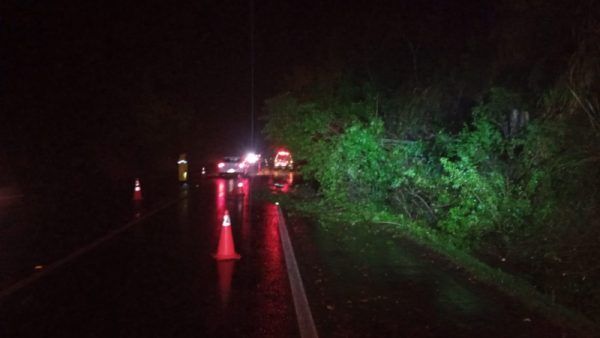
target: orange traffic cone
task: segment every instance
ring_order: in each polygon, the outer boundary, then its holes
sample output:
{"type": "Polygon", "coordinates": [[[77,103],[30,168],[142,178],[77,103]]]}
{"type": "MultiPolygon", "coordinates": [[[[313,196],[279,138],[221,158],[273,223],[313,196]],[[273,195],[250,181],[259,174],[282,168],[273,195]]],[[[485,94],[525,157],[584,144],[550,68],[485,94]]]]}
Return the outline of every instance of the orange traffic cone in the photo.
{"type": "Polygon", "coordinates": [[[235,252],[234,243],[231,228],[231,224],[229,214],[227,210],[226,210],[224,215],[218,247],[217,253],[212,256],[217,260],[235,260],[240,259],[241,256],[235,252]]]}
{"type": "Polygon", "coordinates": [[[140,183],[138,178],[136,178],[135,183],[133,198],[134,201],[141,201],[142,199],[142,195],[140,183]]]}

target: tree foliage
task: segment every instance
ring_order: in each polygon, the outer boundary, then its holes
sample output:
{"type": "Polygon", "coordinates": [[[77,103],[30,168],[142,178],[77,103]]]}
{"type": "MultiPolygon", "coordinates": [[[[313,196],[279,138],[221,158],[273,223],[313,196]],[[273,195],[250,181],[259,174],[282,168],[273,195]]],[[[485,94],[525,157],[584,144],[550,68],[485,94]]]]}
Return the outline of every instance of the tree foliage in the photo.
{"type": "MultiPolygon", "coordinates": [[[[316,75],[311,82],[268,101],[265,134],[273,144],[288,146],[305,165],[302,172],[320,187],[319,191],[328,202],[349,208],[361,207],[395,214],[413,227],[435,232],[450,242],[530,280],[542,290],[600,319],[600,289],[591,281],[600,278],[598,241],[600,237],[600,105],[599,87],[600,61],[597,55],[600,39],[598,19],[585,13],[593,4],[583,1],[557,7],[546,3],[523,1],[505,1],[492,6],[498,15],[496,27],[488,27],[495,49],[481,36],[471,35],[471,40],[445,55],[444,61],[434,56],[435,47],[422,34],[399,38],[403,46],[412,46],[399,68],[392,63],[375,66],[368,62],[364,73],[357,67],[349,67],[347,75],[328,77],[324,83],[316,75]],[[547,30],[555,32],[554,36],[545,36],[547,30]]],[[[385,46],[393,45],[393,32],[380,42],[385,46]]],[[[384,59],[385,47],[368,59],[384,59]]]]}

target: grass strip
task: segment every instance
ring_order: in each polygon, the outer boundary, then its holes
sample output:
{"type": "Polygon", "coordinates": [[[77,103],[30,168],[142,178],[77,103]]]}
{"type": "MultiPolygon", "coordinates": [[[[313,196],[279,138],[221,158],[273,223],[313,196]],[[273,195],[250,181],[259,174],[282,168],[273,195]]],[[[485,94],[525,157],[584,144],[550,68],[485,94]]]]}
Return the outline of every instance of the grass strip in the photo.
{"type": "Polygon", "coordinates": [[[463,269],[475,279],[485,284],[493,287],[522,303],[528,310],[539,313],[551,320],[564,326],[572,328],[583,336],[600,336],[600,327],[585,315],[553,301],[551,297],[541,292],[525,280],[502,270],[488,265],[467,252],[453,245],[447,236],[410,222],[405,222],[401,218],[386,212],[378,212],[370,208],[359,208],[348,206],[333,206],[322,200],[302,198],[286,195],[272,195],[271,198],[286,206],[290,212],[316,219],[322,224],[348,223],[354,225],[359,223],[377,226],[379,230],[386,233],[393,238],[406,237],[427,248],[443,256],[451,262],[463,269]]]}

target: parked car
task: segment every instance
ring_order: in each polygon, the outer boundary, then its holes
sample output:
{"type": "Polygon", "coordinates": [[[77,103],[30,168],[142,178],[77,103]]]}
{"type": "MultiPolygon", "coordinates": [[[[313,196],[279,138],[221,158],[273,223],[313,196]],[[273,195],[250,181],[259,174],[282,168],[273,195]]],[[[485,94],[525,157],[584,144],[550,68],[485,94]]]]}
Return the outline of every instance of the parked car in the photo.
{"type": "Polygon", "coordinates": [[[217,172],[219,176],[247,175],[248,163],[244,161],[241,157],[233,156],[226,156],[221,159],[217,164],[217,172]]]}

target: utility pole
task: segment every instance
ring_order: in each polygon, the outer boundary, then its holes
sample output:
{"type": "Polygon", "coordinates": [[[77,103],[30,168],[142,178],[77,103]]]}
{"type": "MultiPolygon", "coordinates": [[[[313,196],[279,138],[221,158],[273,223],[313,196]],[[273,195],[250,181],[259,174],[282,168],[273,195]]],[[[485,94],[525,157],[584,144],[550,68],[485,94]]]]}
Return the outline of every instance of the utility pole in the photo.
{"type": "Polygon", "coordinates": [[[251,25],[250,34],[250,67],[251,65],[250,94],[251,97],[250,102],[250,120],[250,143],[252,151],[257,151],[255,150],[254,127],[254,108],[255,104],[254,93],[255,58],[254,47],[254,0],[250,0],[250,27],[251,25]]]}

